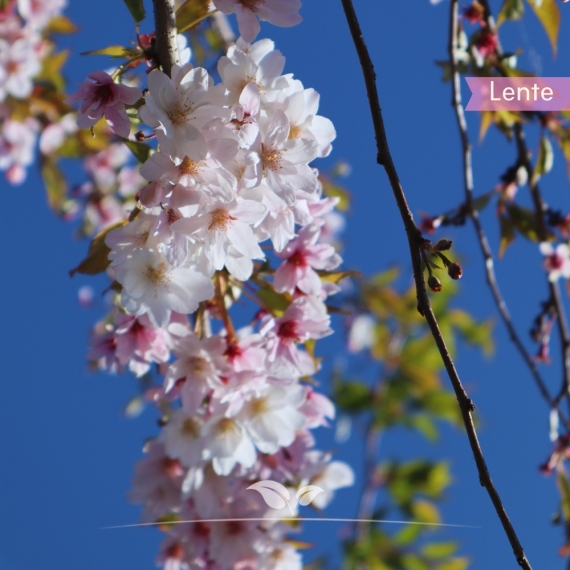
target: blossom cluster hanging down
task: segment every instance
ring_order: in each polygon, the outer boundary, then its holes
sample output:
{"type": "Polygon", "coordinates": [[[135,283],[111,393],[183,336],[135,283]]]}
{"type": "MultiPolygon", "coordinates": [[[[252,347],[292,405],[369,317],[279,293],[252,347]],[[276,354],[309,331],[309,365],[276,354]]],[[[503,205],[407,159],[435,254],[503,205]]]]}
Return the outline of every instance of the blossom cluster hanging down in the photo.
{"type": "MultiPolygon", "coordinates": [[[[148,73],[148,89],[137,112],[158,142],[158,148],[139,169],[146,183],[136,195],[136,206],[128,220],[107,231],[105,241],[118,302],[113,314],[96,326],[89,358],[111,372],[128,369],[140,378],[156,367],[164,377],[163,384],[146,391],[163,414],[161,434],[146,446],[147,455],[136,467],[132,499],[143,504],[145,522],[163,522],[167,535],[158,561],[170,570],[185,568],[281,570],[302,569],[301,556],[287,540],[291,527],[278,520],[297,513],[297,506],[312,502],[302,495],[307,486],[314,507],[325,508],[335,490],[353,483],[352,469],[315,448],[311,430],[334,418],[334,404],[307,382],[320,368],[313,352],[314,341],[332,333],[326,300],[339,290],[334,271],[342,261],[331,244],[330,221],[337,198],[324,197],[317,172],[309,163],[330,153],[335,131],[331,121],[318,115],[319,94],[283,72],[285,59],[269,39],[250,44],[240,38],[218,62],[219,84],[204,69],[188,63],[174,66],[170,77],[157,68],[148,73]],[[250,487],[263,480],[284,486],[300,499],[276,505],[250,487]],[[234,327],[230,308],[247,295],[263,307],[240,328],[234,327]],[[168,526],[177,520],[195,522],[168,526]]],[[[104,119],[121,135],[127,134],[125,105],[134,104],[135,93],[98,73],[72,99],[81,102],[80,121],[104,119]]]]}
{"type": "Polygon", "coordinates": [[[44,105],[40,104],[43,87],[38,87],[38,92],[34,93],[35,86],[34,80],[42,70],[42,62],[53,53],[53,45],[48,36],[53,31],[49,27],[59,15],[66,4],[65,0],[9,0],[0,6],[0,170],[4,172],[9,183],[21,184],[26,179],[26,169],[34,160],[36,142],[46,110],[44,105]]]}

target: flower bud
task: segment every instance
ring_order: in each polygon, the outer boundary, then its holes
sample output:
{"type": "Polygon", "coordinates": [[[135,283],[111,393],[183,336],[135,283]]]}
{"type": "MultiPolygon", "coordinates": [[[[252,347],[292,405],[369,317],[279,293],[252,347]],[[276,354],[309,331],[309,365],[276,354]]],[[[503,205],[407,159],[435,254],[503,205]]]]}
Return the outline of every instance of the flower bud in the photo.
{"type": "Polygon", "coordinates": [[[462,267],[457,263],[453,262],[448,265],[447,270],[448,268],[448,274],[452,279],[456,280],[462,277],[462,267]]]}
{"type": "Polygon", "coordinates": [[[441,239],[435,245],[435,249],[439,251],[445,251],[451,249],[452,245],[452,241],[451,240],[441,239]]]}
{"type": "Polygon", "coordinates": [[[431,291],[434,292],[438,292],[440,291],[444,288],[438,278],[433,275],[430,275],[428,279],[428,285],[431,291]]]}

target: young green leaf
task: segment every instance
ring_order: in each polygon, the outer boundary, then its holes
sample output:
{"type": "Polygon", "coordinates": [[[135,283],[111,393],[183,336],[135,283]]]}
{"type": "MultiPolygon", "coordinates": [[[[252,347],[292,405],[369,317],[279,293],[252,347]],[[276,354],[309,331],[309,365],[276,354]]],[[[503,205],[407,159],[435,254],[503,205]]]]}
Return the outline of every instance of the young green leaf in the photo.
{"type": "Polygon", "coordinates": [[[110,231],[127,223],[126,221],[121,221],[104,229],[95,236],[90,244],[87,257],[75,268],[69,271],[71,278],[75,273],[79,273],[91,275],[95,275],[104,271],[109,265],[108,255],[110,251],[109,247],[105,244],[105,237],[110,231]]]}
{"type": "Polygon", "coordinates": [[[210,0],[187,0],[176,10],[176,23],[179,34],[193,27],[206,18],[209,13],[210,0]]]}
{"type": "Polygon", "coordinates": [[[522,0],[504,0],[503,5],[498,15],[497,20],[497,26],[500,26],[504,21],[509,20],[517,20],[521,19],[524,14],[524,5],[522,0]]]}
{"type": "Polygon", "coordinates": [[[560,25],[560,14],[557,2],[556,0],[527,0],[533,11],[534,11],[546,32],[552,46],[555,56],[557,51],[557,43],[560,25]]]}
{"type": "Polygon", "coordinates": [[[143,0],[123,0],[130,12],[135,22],[138,23],[142,21],[145,17],[145,11],[143,3],[143,0]]]}
{"type": "Polygon", "coordinates": [[[123,141],[140,163],[144,163],[149,157],[151,149],[149,146],[141,142],[128,140],[122,137],[118,137],[123,141]]]}
{"type": "Polygon", "coordinates": [[[113,45],[100,49],[83,52],[79,55],[105,55],[110,56],[113,58],[130,58],[140,53],[139,51],[134,49],[134,48],[117,45],[113,45]]]}
{"type": "Polygon", "coordinates": [[[51,208],[56,211],[59,211],[64,203],[67,191],[67,183],[65,177],[59,168],[55,160],[48,158],[43,160],[41,167],[41,173],[47,194],[48,202],[51,208]]]}
{"type": "Polygon", "coordinates": [[[550,141],[547,137],[543,135],[540,140],[540,144],[538,157],[532,177],[535,184],[543,174],[547,174],[552,168],[554,156],[552,146],[550,141]]]}

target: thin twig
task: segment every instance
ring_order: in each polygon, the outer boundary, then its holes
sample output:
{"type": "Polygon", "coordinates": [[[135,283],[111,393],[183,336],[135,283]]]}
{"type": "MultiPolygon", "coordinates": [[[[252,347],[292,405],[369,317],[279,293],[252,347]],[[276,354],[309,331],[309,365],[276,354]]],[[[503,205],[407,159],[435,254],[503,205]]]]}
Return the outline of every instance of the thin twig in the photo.
{"type": "Polygon", "coordinates": [[[508,331],[510,338],[528,367],[541,394],[548,403],[551,409],[557,408],[557,403],[550,393],[533,357],[527,351],[514,326],[505,301],[499,287],[495,272],[493,256],[477,210],[474,206],[473,191],[472,147],[469,139],[468,130],[461,98],[460,77],[457,60],[458,40],[458,0],[451,0],[449,42],[448,48],[452,77],[452,105],[455,111],[462,145],[463,157],[463,170],[465,194],[465,203],[467,215],[471,218],[484,259],[486,279],[498,310],[508,331]]]}
{"type": "MultiPolygon", "coordinates": [[[[545,217],[547,207],[544,201],[537,181],[533,175],[533,168],[530,160],[523,129],[518,122],[514,127],[519,159],[527,172],[529,186],[535,209],[538,236],[541,242],[548,241],[548,234],[545,217]]],[[[556,313],[558,331],[560,339],[562,355],[563,378],[562,385],[556,400],[557,405],[569,394],[570,386],[570,334],[566,315],[557,282],[548,281],[551,301],[556,313]]]]}
{"type": "MultiPolygon", "coordinates": [[[[518,153],[518,159],[527,172],[528,182],[535,210],[538,238],[542,241],[548,241],[548,234],[546,220],[546,206],[537,182],[533,177],[533,168],[531,163],[523,129],[520,123],[515,123],[514,130],[518,153]]],[[[563,377],[562,386],[558,395],[555,399],[557,407],[564,397],[570,397],[570,333],[564,308],[557,283],[548,281],[548,285],[550,293],[550,299],[556,311],[562,353],[563,377]]],[[[481,0],[485,13],[484,18],[489,30],[498,38],[496,25],[491,12],[488,0],[481,0]]],[[[498,57],[502,56],[502,47],[497,42],[496,51],[498,57]]]]}
{"type": "Polygon", "coordinates": [[[175,9],[175,0],[153,0],[156,34],[156,48],[163,71],[170,77],[173,64],[180,65],[177,40],[177,33],[175,9]]]}
{"type": "Polygon", "coordinates": [[[428,297],[424,281],[419,247],[422,236],[414,221],[389,150],[376,84],[376,77],[373,65],[363,38],[359,23],[351,0],[341,0],[363,72],[372,116],[378,153],[377,160],[385,169],[406,230],[414,275],[419,312],[425,317],[435,341],[448,374],[457,398],[472,451],[478,470],[481,485],[485,487],[507,536],[519,565],[526,570],[532,569],[490,476],[473,422],[472,413],[474,409],[473,403],[465,391],[450,355],[428,297]]]}

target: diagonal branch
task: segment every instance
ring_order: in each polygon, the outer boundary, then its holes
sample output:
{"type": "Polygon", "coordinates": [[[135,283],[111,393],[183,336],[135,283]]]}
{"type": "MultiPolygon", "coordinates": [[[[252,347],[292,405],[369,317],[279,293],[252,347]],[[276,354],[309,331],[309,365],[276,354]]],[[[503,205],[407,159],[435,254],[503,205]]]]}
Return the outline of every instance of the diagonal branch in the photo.
{"type": "Polygon", "coordinates": [[[486,278],[494,300],[511,339],[530,371],[541,394],[552,410],[557,408],[558,402],[552,397],[540,372],[535,361],[526,349],[515,328],[498,284],[495,272],[493,255],[478,213],[473,204],[473,190],[472,147],[469,139],[468,130],[461,98],[460,79],[457,60],[458,42],[458,0],[451,0],[449,43],[449,54],[452,77],[452,104],[454,108],[462,145],[463,157],[463,168],[466,212],[472,221],[484,260],[486,278]]]}
{"type": "Polygon", "coordinates": [[[173,64],[180,64],[177,40],[177,33],[175,9],[175,0],[153,0],[156,34],[156,47],[160,63],[165,73],[170,77],[173,64]]]}
{"type": "Polygon", "coordinates": [[[468,397],[453,363],[428,297],[424,280],[419,246],[422,236],[414,221],[389,150],[376,84],[376,77],[372,61],[368,52],[353,5],[352,0],[341,0],[349,27],[358,55],[363,72],[374,128],[378,153],[377,162],[385,168],[407,235],[415,282],[418,305],[418,311],[425,317],[435,341],[455,392],[479,475],[481,485],[485,487],[507,536],[519,565],[526,570],[532,569],[490,476],[473,422],[472,414],[474,407],[472,400],[468,397]]]}

